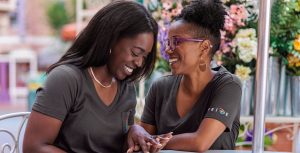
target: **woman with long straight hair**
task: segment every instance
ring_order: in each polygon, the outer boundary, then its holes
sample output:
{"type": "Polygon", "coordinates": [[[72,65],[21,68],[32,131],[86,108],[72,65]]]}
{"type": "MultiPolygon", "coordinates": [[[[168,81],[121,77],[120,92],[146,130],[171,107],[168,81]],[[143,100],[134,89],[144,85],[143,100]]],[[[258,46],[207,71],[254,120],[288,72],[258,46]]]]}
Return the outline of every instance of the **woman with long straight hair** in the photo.
{"type": "MultiPolygon", "coordinates": [[[[149,75],[154,67],[156,55],[156,43],[158,27],[155,21],[143,6],[135,2],[125,1],[116,1],[109,4],[96,13],[87,26],[80,34],[68,51],[66,52],[58,62],[49,67],[47,74],[47,79],[45,85],[37,90],[37,97],[27,124],[23,146],[23,153],[76,152],[80,153],[103,152],[123,152],[123,146],[127,141],[126,135],[129,129],[134,123],[134,118],[136,102],[136,96],[133,82],[149,75]]],[[[142,146],[143,151],[147,151],[147,143],[158,144],[150,135],[145,132],[143,134],[133,138],[137,142],[142,146]]]]}

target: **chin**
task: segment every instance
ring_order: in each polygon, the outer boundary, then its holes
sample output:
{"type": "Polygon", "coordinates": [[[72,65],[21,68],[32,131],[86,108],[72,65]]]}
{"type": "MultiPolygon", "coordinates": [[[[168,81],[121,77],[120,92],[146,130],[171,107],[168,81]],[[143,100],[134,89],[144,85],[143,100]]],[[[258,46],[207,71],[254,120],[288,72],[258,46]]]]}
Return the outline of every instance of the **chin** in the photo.
{"type": "Polygon", "coordinates": [[[122,75],[117,75],[116,74],[115,79],[119,80],[123,80],[126,79],[126,76],[122,75]]]}
{"type": "Polygon", "coordinates": [[[179,73],[175,70],[171,69],[172,76],[173,75],[177,75],[179,73]]]}
{"type": "Polygon", "coordinates": [[[129,77],[131,77],[121,72],[120,73],[116,73],[115,77],[116,77],[117,80],[124,80],[128,78],[129,77]]]}
{"type": "Polygon", "coordinates": [[[171,69],[172,76],[173,75],[180,75],[187,74],[183,71],[178,69],[174,70],[176,69],[171,69]]]}

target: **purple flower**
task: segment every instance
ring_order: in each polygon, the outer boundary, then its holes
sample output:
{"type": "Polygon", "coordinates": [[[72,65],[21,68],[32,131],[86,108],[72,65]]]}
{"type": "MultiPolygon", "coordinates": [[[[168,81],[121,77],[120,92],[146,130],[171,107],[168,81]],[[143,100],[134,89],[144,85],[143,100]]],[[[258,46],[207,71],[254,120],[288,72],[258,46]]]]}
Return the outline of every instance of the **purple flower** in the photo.
{"type": "MultiPolygon", "coordinates": [[[[253,130],[249,130],[246,132],[246,136],[245,141],[252,141],[253,140],[253,136],[254,134],[253,130]]],[[[271,133],[267,135],[269,136],[267,137],[270,137],[272,139],[273,134],[271,133]]],[[[267,132],[266,128],[265,130],[265,134],[267,132]]]]}
{"type": "Polygon", "coordinates": [[[159,27],[158,40],[160,44],[160,52],[162,57],[166,60],[170,59],[169,58],[169,57],[166,52],[166,49],[168,36],[169,22],[167,25],[166,23],[164,27],[161,26],[159,27]]]}

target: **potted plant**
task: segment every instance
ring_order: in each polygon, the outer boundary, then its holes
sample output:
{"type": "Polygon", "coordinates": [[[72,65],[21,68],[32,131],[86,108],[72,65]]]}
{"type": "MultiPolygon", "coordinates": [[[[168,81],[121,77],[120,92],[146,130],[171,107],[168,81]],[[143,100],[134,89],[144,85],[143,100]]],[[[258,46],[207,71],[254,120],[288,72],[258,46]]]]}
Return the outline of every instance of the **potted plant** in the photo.
{"type": "MultiPolygon", "coordinates": [[[[271,46],[273,49],[273,55],[279,57],[280,61],[284,68],[282,71],[284,76],[287,75],[290,79],[291,85],[290,89],[285,86],[280,87],[283,92],[291,90],[291,92],[292,114],[295,116],[300,116],[300,90],[299,92],[300,84],[300,78],[299,80],[300,74],[300,0],[292,0],[288,1],[284,0],[278,0],[274,2],[272,10],[271,27],[271,46]]],[[[285,79],[281,79],[281,84],[285,85],[285,79]]],[[[287,99],[280,99],[281,102],[286,102],[289,100],[287,99]]],[[[282,104],[282,106],[286,106],[286,103],[282,104]]],[[[279,109],[283,109],[280,106],[279,109]]]]}

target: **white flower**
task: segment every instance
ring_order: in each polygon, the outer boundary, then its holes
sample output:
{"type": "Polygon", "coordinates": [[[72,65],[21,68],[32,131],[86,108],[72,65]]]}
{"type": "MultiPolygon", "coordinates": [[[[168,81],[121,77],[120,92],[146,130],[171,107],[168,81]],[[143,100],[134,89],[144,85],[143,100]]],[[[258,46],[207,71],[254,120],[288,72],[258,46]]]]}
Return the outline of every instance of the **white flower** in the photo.
{"type": "Polygon", "coordinates": [[[222,0],[223,3],[226,3],[230,1],[231,0],[222,0]]]}
{"type": "Polygon", "coordinates": [[[246,80],[250,78],[251,69],[248,67],[241,65],[236,65],[235,75],[237,75],[242,81],[246,80]]]}
{"type": "Polygon", "coordinates": [[[233,41],[234,47],[236,47],[238,52],[236,52],[241,60],[247,63],[251,61],[252,59],[256,59],[257,51],[257,45],[256,30],[252,28],[248,28],[250,29],[240,29],[236,35],[233,41]]]}
{"type": "Polygon", "coordinates": [[[238,38],[237,40],[236,38],[238,50],[238,55],[241,60],[247,63],[251,61],[252,59],[256,59],[257,53],[257,42],[254,40],[249,39],[251,38],[238,38]]]}
{"type": "Polygon", "coordinates": [[[252,28],[247,28],[249,29],[240,29],[236,35],[235,38],[247,38],[247,37],[253,40],[256,40],[256,30],[252,28]]]}
{"type": "Polygon", "coordinates": [[[250,51],[247,51],[243,50],[239,52],[239,56],[241,60],[247,63],[251,62],[252,58],[253,60],[254,58],[250,51]]]}

